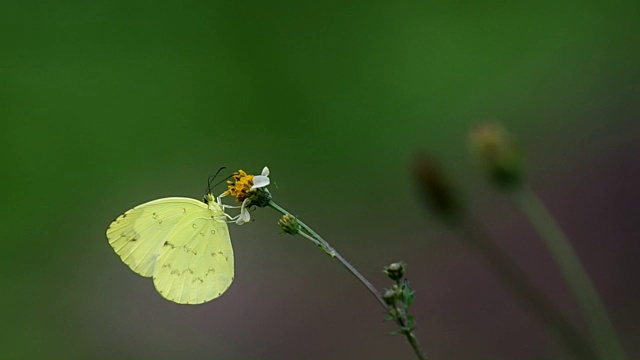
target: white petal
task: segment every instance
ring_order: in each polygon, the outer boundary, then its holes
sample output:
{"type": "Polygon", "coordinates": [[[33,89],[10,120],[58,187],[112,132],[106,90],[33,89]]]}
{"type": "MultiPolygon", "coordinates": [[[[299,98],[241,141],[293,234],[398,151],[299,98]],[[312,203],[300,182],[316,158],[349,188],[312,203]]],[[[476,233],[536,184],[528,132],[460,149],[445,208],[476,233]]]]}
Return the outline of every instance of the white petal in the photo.
{"type": "Polygon", "coordinates": [[[246,206],[247,202],[248,204],[249,199],[245,199],[242,204],[240,214],[236,222],[239,226],[245,223],[250,221],[250,214],[248,209],[246,206]]]}
{"type": "Polygon", "coordinates": [[[266,186],[270,184],[270,180],[267,176],[263,176],[259,175],[261,176],[254,176],[253,179],[253,185],[250,189],[252,190],[257,188],[261,188],[266,186]]]}
{"type": "Polygon", "coordinates": [[[239,225],[241,225],[250,221],[250,214],[248,210],[242,211],[239,217],[236,222],[239,225]]]}
{"type": "Polygon", "coordinates": [[[265,166],[262,171],[261,175],[264,176],[269,176],[269,168],[266,166],[265,166]]]}

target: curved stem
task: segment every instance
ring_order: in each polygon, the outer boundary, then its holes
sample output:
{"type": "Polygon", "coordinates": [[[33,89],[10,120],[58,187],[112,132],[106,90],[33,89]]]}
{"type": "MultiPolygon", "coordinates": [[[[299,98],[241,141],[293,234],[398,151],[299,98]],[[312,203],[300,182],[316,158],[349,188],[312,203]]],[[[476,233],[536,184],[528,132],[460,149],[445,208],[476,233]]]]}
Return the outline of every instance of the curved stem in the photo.
{"type": "MultiPolygon", "coordinates": [[[[347,270],[359,280],[378,301],[382,305],[386,312],[386,305],[380,294],[366,278],[354,268],[351,264],[332,248],[330,248],[330,252],[326,250],[326,245],[319,241],[315,238],[310,235],[301,232],[300,235],[310,240],[320,247],[332,257],[336,258],[347,270]]],[[[298,222],[301,226],[305,227],[305,225],[299,219],[298,222]]]]}
{"type": "Polygon", "coordinates": [[[601,359],[627,359],[624,351],[617,337],[613,326],[607,314],[606,309],[568,239],[553,218],[546,207],[529,186],[525,185],[520,189],[511,193],[512,200],[516,203],[535,228],[561,272],[562,276],[572,292],[585,318],[595,343],[596,350],[601,359]]]}
{"type": "MultiPolygon", "coordinates": [[[[321,248],[330,256],[338,260],[341,264],[344,267],[362,283],[381,305],[387,314],[391,315],[391,311],[376,288],[356,269],[343,257],[324,240],[320,235],[298,218],[296,217],[298,223],[304,232],[298,233],[308,239],[321,248]]],[[[423,360],[427,359],[419,344],[417,339],[412,331],[402,331],[413,349],[418,359],[423,360]]],[[[270,200],[268,205],[275,210],[284,215],[294,216],[286,210],[270,200]]],[[[402,329],[406,328],[406,321],[393,317],[397,325],[402,329]]]]}

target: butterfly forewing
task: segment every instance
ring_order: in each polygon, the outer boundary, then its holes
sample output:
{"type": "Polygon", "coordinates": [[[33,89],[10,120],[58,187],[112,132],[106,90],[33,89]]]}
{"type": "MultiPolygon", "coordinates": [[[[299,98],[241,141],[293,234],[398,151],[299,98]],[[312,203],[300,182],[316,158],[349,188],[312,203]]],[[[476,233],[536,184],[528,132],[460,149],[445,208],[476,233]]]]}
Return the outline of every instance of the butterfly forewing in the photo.
{"type": "Polygon", "coordinates": [[[107,236],[111,245],[124,262],[134,271],[144,276],[152,276],[155,262],[167,237],[186,213],[206,209],[206,205],[201,202],[187,198],[164,198],[142,204],[126,212],[113,221],[107,230],[107,236]]]}

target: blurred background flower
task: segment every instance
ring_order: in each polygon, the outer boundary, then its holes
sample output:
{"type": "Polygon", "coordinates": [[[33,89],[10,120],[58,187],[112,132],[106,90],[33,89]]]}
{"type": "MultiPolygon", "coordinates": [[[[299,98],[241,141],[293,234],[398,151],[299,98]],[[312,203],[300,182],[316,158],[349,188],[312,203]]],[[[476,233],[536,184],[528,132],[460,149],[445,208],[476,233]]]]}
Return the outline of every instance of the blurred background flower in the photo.
{"type": "Polygon", "coordinates": [[[108,245],[104,230],[115,217],[135,205],[164,196],[202,197],[207,178],[221,166],[257,173],[268,163],[274,199],[312,226],[380,289],[386,284],[381,266],[401,259],[408,264],[417,299],[412,307],[422,345],[432,359],[528,359],[555,358],[546,330],[514,301],[476,257],[421,208],[411,176],[411,155],[422,147],[437,155],[460,187],[467,190],[471,208],[532,277],[570,317],[579,320],[575,306],[550,259],[524,218],[484,180],[465,146],[469,128],[482,120],[498,120],[517,137],[527,157],[529,179],[569,236],[609,310],[630,355],[640,352],[640,290],[637,284],[639,245],[640,66],[640,2],[627,0],[601,2],[543,1],[535,4],[403,2],[373,1],[320,2],[123,2],[3,2],[0,6],[0,144],[4,209],[0,222],[3,319],[0,326],[0,356],[13,359],[303,359],[410,358],[411,351],[402,338],[386,335],[394,329],[370,295],[337,264],[300,237],[281,236],[276,212],[258,208],[252,215],[253,223],[230,228],[236,256],[236,279],[223,297],[201,306],[178,306],[159,297],[149,280],[131,273],[108,245]]]}

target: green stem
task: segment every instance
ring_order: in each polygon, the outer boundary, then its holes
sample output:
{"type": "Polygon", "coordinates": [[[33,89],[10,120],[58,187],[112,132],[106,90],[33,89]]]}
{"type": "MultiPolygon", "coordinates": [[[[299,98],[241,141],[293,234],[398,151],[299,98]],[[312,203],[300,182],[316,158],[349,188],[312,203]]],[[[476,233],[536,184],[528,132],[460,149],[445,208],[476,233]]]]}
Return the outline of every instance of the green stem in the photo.
{"type": "MultiPolygon", "coordinates": [[[[297,222],[305,232],[298,233],[308,239],[321,248],[330,256],[336,259],[353,275],[360,281],[377,300],[381,305],[387,314],[391,315],[392,313],[380,294],[374,286],[356,269],[343,257],[324,240],[320,235],[298,218],[296,217],[297,222]]],[[[403,332],[414,351],[418,359],[423,360],[428,359],[420,347],[417,339],[412,331],[407,332],[403,332]]],[[[283,215],[288,215],[293,216],[292,214],[272,201],[269,201],[269,206],[283,215]]],[[[392,316],[397,324],[401,329],[405,328],[407,324],[401,319],[392,316]]]]}
{"type": "Polygon", "coordinates": [[[617,337],[612,324],[607,314],[606,309],[567,238],[544,205],[529,186],[525,185],[519,190],[512,192],[511,197],[532,224],[542,239],[574,296],[585,318],[594,341],[596,350],[600,358],[609,360],[616,359],[626,359],[625,353],[617,337]]]}
{"type": "Polygon", "coordinates": [[[538,288],[533,285],[526,274],[510,257],[484,230],[473,218],[468,218],[457,227],[459,233],[469,246],[473,249],[482,257],[504,287],[524,306],[543,323],[547,326],[554,335],[554,339],[559,339],[566,351],[572,354],[574,359],[596,359],[589,345],[571,323],[538,288]]]}

